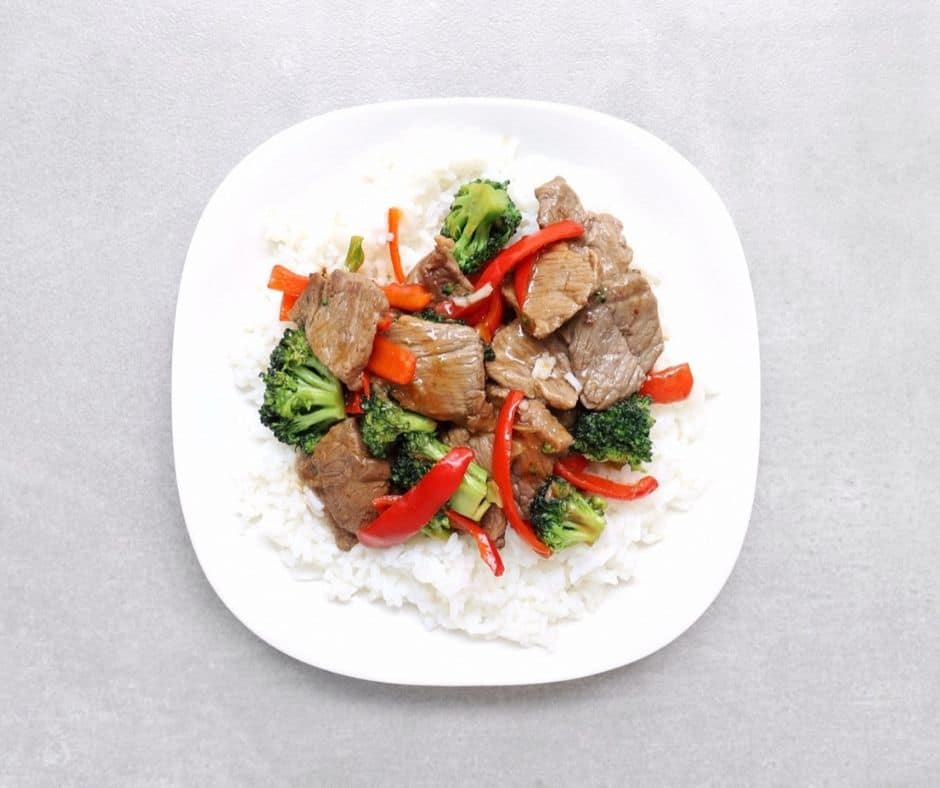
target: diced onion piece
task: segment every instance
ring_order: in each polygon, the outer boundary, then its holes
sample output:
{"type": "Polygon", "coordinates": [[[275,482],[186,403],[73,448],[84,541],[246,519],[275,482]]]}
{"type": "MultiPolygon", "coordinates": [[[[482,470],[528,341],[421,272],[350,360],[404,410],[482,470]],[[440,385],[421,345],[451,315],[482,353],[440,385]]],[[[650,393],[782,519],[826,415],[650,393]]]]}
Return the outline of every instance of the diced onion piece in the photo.
{"type": "Polygon", "coordinates": [[[532,373],[532,378],[539,380],[546,380],[550,378],[554,370],[557,361],[555,357],[549,354],[541,354],[534,362],[532,373]]]}
{"type": "Polygon", "coordinates": [[[452,298],[453,303],[458,307],[465,308],[488,298],[493,292],[493,285],[488,283],[485,286],[467,296],[456,296],[452,298]]]}
{"type": "Polygon", "coordinates": [[[573,372],[569,371],[565,373],[564,378],[571,386],[578,394],[582,391],[583,387],[579,379],[575,376],[573,372]]]}

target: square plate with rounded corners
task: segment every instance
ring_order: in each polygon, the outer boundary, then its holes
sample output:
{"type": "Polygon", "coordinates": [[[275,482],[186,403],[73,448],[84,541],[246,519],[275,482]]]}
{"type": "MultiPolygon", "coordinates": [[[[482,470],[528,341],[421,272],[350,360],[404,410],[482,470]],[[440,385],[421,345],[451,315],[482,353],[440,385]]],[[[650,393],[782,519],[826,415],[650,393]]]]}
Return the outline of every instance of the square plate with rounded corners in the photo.
{"type": "Polygon", "coordinates": [[[715,599],[733,568],[748,525],[756,478],[759,439],[760,381],[756,316],[746,262],[732,221],[716,192],[690,163],[653,135],[614,117],[574,107],[537,102],[493,99],[435,99],[370,105],[332,112],[295,125],[262,144],[233,169],[209,201],[195,231],[183,269],[177,305],[172,365],[172,413],[175,462],[181,505],[195,551],[209,582],[234,615],[266,642],[303,662],[342,674],[371,680],[418,685],[511,685],[570,680],[626,665],[663,647],[687,629],[715,599]],[[699,334],[696,346],[709,349],[708,368],[718,381],[721,394],[709,402],[706,447],[710,467],[721,470],[689,514],[679,516],[664,541],[644,552],[637,579],[616,589],[599,609],[578,621],[559,625],[555,650],[522,647],[424,628],[415,614],[361,601],[342,604],[326,600],[319,583],[294,581],[275,555],[242,532],[233,512],[234,478],[249,443],[230,429],[245,404],[234,387],[225,347],[245,320],[236,307],[239,289],[257,286],[257,273],[267,256],[262,227],[264,209],[303,189],[319,175],[338,172],[356,153],[416,125],[446,126],[468,121],[481,130],[515,136],[526,149],[623,177],[623,202],[644,219],[645,251],[682,267],[690,313],[683,317],[699,334]],[[206,346],[224,351],[206,354],[206,346]]]}

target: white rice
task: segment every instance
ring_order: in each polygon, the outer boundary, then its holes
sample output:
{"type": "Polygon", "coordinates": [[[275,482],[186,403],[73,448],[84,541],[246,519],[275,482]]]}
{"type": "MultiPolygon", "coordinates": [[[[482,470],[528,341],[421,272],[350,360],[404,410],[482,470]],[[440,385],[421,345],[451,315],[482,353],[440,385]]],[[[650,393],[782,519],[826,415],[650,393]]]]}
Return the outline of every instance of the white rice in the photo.
{"type": "MultiPolygon", "coordinates": [[[[277,442],[255,419],[253,464],[237,482],[242,494],[237,511],[245,527],[261,533],[276,546],[284,563],[300,579],[317,579],[331,599],[346,600],[357,594],[395,607],[414,607],[427,626],[459,630],[474,636],[551,646],[552,625],[594,609],[613,588],[633,578],[643,547],[662,538],[669,511],[688,509],[702,490],[704,474],[696,443],[705,425],[705,387],[699,382],[686,402],[654,408],[654,458],[647,469],[661,485],[655,493],[636,502],[609,502],[607,527],[593,547],[577,546],[543,561],[508,531],[503,555],[505,574],[497,579],[480,560],[474,542],[454,534],[446,541],[418,537],[399,547],[377,550],[358,545],[346,554],[336,548],[320,500],[300,486],[294,472],[293,450],[277,442]]],[[[390,278],[385,217],[390,204],[404,210],[399,242],[406,271],[429,250],[457,185],[480,176],[512,181],[510,190],[524,217],[520,234],[535,228],[535,186],[557,174],[566,175],[590,210],[607,210],[624,219],[630,241],[631,225],[609,195],[616,193],[603,174],[579,170],[565,163],[518,153],[515,141],[470,130],[437,129],[413,133],[391,145],[367,152],[344,172],[342,179],[321,182],[293,206],[280,206],[268,215],[266,239],[273,245],[271,259],[258,265],[258,290],[250,308],[254,325],[247,326],[232,362],[236,385],[245,395],[246,409],[258,409],[263,391],[258,375],[284,328],[276,319],[278,297],[263,288],[271,262],[279,262],[301,273],[342,265],[350,235],[364,235],[365,274],[384,281],[390,278]]],[[[691,359],[678,353],[668,331],[669,297],[668,269],[655,270],[638,252],[636,264],[645,270],[655,285],[668,344],[658,366],[691,359]]],[[[601,474],[626,480],[640,475],[597,468],[601,474]]]]}

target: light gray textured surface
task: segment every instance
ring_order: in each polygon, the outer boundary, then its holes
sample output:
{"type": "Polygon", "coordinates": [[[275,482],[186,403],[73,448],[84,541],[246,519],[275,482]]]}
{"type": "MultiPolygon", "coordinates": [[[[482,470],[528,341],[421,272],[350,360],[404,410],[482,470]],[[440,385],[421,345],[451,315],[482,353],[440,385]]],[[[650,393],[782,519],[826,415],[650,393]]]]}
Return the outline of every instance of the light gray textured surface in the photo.
{"type": "Polygon", "coordinates": [[[0,785],[271,784],[430,785],[938,784],[940,780],[940,539],[938,266],[939,12],[935,3],[712,4],[532,4],[527,10],[481,0],[464,11],[444,2],[408,4],[194,3],[7,2],[0,5],[0,328],[0,419],[0,785]],[[178,275],[198,215],[216,185],[246,152],[286,125],[338,106],[425,95],[504,95],[574,102],[630,119],[672,143],[710,178],[735,218],[751,268],[761,329],[764,405],[761,467],[752,526],[738,566],[719,600],[689,633],[661,652],[627,669],[565,685],[481,691],[390,688],[336,677],[294,662],[261,643],[225,610],[203,578],[187,539],[174,483],[169,420],[169,352],[178,275]]]}

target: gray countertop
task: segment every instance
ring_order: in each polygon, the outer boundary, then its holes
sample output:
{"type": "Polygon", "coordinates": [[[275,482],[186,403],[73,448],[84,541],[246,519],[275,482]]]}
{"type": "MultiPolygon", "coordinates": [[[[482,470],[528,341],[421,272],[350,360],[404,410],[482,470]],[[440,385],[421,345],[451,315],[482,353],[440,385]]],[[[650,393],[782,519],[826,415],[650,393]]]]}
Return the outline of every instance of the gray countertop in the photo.
{"type": "Polygon", "coordinates": [[[939,784],[940,659],[938,426],[940,247],[938,148],[940,11],[935,3],[701,3],[476,4],[218,3],[11,2],[0,6],[0,262],[2,470],[0,505],[0,785],[441,785],[939,784]],[[440,690],[375,685],[323,673],[276,653],[239,624],[209,588],[192,552],[177,501],[170,438],[170,349],[178,276],[199,212],[228,170],[251,148],[287,125],[338,106],[427,95],[507,95],[581,104],[631,120],[676,146],[714,183],[736,221],[750,265],[760,325],[764,400],[760,473],[751,528],[738,565],[719,599],[687,635],[636,665],[575,683],[531,688],[440,690]]]}

